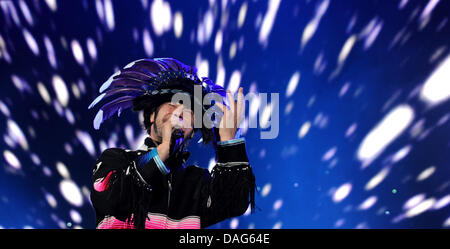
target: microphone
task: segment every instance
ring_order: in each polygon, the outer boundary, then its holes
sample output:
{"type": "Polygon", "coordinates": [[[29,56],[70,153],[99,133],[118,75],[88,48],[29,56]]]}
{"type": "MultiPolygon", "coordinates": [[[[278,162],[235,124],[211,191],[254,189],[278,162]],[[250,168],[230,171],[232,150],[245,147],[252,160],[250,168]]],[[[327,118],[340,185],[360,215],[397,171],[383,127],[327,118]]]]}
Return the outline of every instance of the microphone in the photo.
{"type": "Polygon", "coordinates": [[[171,138],[170,151],[170,155],[175,154],[173,153],[181,152],[184,146],[184,131],[181,129],[174,129],[172,132],[171,138]]]}
{"type": "Polygon", "coordinates": [[[172,138],[174,138],[176,140],[180,138],[184,138],[184,133],[182,129],[174,129],[174,131],[172,133],[172,138]]]}

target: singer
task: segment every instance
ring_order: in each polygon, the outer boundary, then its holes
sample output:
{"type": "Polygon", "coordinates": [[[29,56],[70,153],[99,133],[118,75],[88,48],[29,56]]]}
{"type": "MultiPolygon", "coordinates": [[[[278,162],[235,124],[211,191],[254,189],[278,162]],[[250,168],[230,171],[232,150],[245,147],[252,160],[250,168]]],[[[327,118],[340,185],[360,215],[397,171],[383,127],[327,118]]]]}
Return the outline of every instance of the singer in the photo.
{"type": "Polygon", "coordinates": [[[243,89],[239,89],[236,102],[231,94],[205,77],[199,78],[196,73],[197,69],[172,58],[155,58],[134,61],[110,77],[100,88],[100,95],[90,104],[89,109],[106,98],[115,97],[100,108],[94,120],[94,128],[99,129],[101,123],[116,113],[132,107],[133,111],[143,111],[143,126],[148,134],[143,145],[138,150],[127,150],[120,148],[108,148],[101,153],[94,166],[92,180],[91,200],[96,214],[96,229],[193,229],[204,228],[229,218],[242,215],[249,207],[254,211],[254,200],[255,178],[247,156],[244,138],[239,137],[238,127],[244,115],[243,89]],[[210,142],[215,149],[217,162],[211,173],[206,169],[193,165],[186,165],[186,161],[190,154],[185,147],[197,131],[201,132],[203,142],[205,146],[210,142]],[[195,114],[195,105],[171,101],[175,94],[186,94],[194,103],[201,104],[202,119],[208,109],[214,107],[219,109],[222,115],[217,116],[216,126],[195,125],[199,120],[195,114]],[[200,88],[202,96],[209,93],[218,94],[223,100],[206,106],[194,87],[200,88]]]}

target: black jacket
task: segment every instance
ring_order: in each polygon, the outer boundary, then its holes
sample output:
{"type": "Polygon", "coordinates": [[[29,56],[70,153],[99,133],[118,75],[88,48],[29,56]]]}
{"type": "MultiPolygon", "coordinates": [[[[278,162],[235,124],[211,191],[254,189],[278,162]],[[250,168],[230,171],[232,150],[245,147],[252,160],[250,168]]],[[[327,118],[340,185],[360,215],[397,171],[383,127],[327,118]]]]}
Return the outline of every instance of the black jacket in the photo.
{"type": "Polygon", "coordinates": [[[98,229],[101,222],[112,218],[135,225],[131,228],[144,228],[147,222],[151,221],[152,217],[164,217],[172,222],[177,222],[187,217],[198,217],[201,229],[207,227],[228,218],[242,215],[251,203],[252,212],[254,208],[254,200],[255,178],[247,157],[244,139],[237,139],[218,144],[216,150],[216,157],[217,163],[210,174],[208,170],[195,165],[187,166],[182,165],[189,155],[185,154],[176,158],[170,158],[163,163],[155,155],[157,145],[147,136],[144,146],[135,151],[118,148],[105,149],[95,163],[92,178],[94,184],[103,184],[102,188],[94,187],[91,192],[91,200],[96,213],[96,224],[98,229]],[[173,169],[168,173],[161,169],[162,165],[173,169]]]}

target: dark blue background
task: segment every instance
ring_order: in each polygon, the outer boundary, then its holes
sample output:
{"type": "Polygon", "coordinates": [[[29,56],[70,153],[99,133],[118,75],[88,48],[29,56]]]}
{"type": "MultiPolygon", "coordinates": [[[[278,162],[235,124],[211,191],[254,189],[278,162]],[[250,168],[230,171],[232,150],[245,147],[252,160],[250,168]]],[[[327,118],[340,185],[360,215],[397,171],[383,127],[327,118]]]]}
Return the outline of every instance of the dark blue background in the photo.
{"type": "MultiPolygon", "coordinates": [[[[226,70],[225,88],[233,71],[238,69],[242,74],[241,85],[247,93],[254,81],[260,93],[280,93],[280,117],[278,138],[264,141],[259,138],[261,129],[251,129],[245,134],[248,154],[255,173],[259,190],[256,201],[259,210],[255,214],[243,216],[234,221],[238,228],[272,228],[276,225],[285,228],[442,228],[450,213],[449,205],[437,210],[431,208],[422,214],[396,222],[395,218],[405,212],[403,205],[411,197],[423,193],[438,200],[450,194],[449,121],[437,126],[438,121],[450,113],[448,100],[430,109],[416,96],[409,97],[413,90],[420,87],[449,53],[450,28],[446,21],[450,12],[450,2],[439,1],[427,25],[421,30],[419,18],[428,1],[410,1],[400,10],[400,0],[331,1],[314,35],[300,53],[302,32],[322,1],[281,1],[266,47],[258,41],[260,27],[257,23],[257,16],[264,17],[269,1],[247,1],[248,8],[243,28],[237,27],[238,13],[244,1],[228,1],[224,10],[221,1],[170,1],[172,16],[177,10],[183,14],[183,33],[177,39],[172,28],[159,37],[154,33],[150,17],[152,1],[113,1],[115,27],[111,31],[98,17],[95,0],[75,1],[57,1],[57,10],[53,13],[45,1],[26,2],[33,19],[33,25],[27,22],[17,1],[0,1],[0,32],[11,59],[0,58],[0,101],[9,109],[9,117],[3,110],[0,116],[1,150],[12,152],[22,164],[20,169],[13,169],[3,155],[0,160],[0,226],[4,228],[95,228],[95,216],[86,194],[82,207],[72,206],[61,194],[58,186],[63,178],[56,170],[56,162],[63,162],[69,170],[71,179],[80,187],[90,188],[92,167],[100,151],[99,140],[108,141],[113,133],[118,136],[117,147],[130,148],[124,134],[124,126],[131,123],[135,135],[143,132],[137,115],[130,110],[105,122],[99,131],[93,129],[92,122],[96,112],[86,108],[97,95],[99,86],[116,70],[137,59],[148,57],[173,57],[189,65],[195,65],[197,53],[209,62],[209,78],[216,80],[218,54],[214,54],[214,41],[223,13],[228,12],[228,21],[223,28],[223,45],[220,53],[226,70]],[[415,112],[413,124],[424,118],[424,129],[430,133],[422,140],[410,136],[411,124],[368,168],[362,169],[356,153],[361,141],[387,113],[400,104],[408,104],[415,112]],[[47,105],[38,92],[37,83],[42,81],[53,100],[57,98],[51,82],[53,75],[61,75],[70,93],[68,106],[76,120],[71,125],[64,116],[59,116],[53,105],[47,105]],[[364,50],[364,40],[357,39],[338,76],[330,80],[342,47],[350,35],[358,35],[374,17],[383,22],[381,31],[370,48],[364,50]],[[407,145],[412,146],[409,154],[394,165],[385,180],[372,190],[366,191],[363,186],[385,166],[384,160],[407,145]],[[199,25],[211,2],[216,10],[212,35],[208,42],[199,45],[196,38],[199,25]],[[16,122],[26,137],[29,147],[26,151],[18,145],[11,147],[5,140],[8,119],[16,122]],[[352,183],[352,192],[342,201],[336,204],[332,199],[332,191],[345,183],[352,183]],[[77,130],[88,132],[95,146],[95,155],[90,155],[75,135],[77,130]],[[79,41],[84,53],[84,65],[78,65],[69,46],[72,40],[79,41]],[[43,38],[45,34],[52,41],[57,62],[57,68],[50,66],[43,38]],[[285,94],[289,80],[296,70],[302,75],[295,91],[289,98],[285,94]],[[151,56],[145,53],[142,38],[143,29],[148,29],[155,49],[151,56]],[[40,52],[37,56],[33,54],[24,38],[23,29],[28,30],[36,40],[40,52]],[[95,41],[98,58],[90,58],[85,41],[89,37],[95,41]],[[416,177],[429,166],[435,166],[435,173],[425,180],[417,183],[416,177]],[[74,97],[71,84],[83,82],[86,89],[79,99],[74,97]],[[367,210],[358,210],[358,206],[370,196],[377,196],[377,202],[367,210]],[[228,57],[230,45],[243,39],[243,46],[232,59],[228,57]],[[390,47],[393,39],[403,28],[409,39],[390,47]],[[320,53],[326,65],[322,73],[314,73],[314,65],[320,53]],[[30,90],[21,90],[13,83],[12,74],[22,78],[30,90]],[[297,137],[300,128],[307,120],[313,124],[304,138],[297,137]],[[14,7],[20,22],[16,23],[6,11],[6,5],[14,7]],[[322,161],[323,155],[334,146],[338,149],[330,161],[322,161]],[[45,192],[53,195],[58,205],[53,209],[45,198],[45,192]],[[73,208],[82,216],[82,222],[73,221],[69,213],[73,208]],[[321,126],[314,122],[319,113],[327,118],[326,126],[321,126]],[[352,124],[358,124],[355,132],[347,138],[344,134],[352,124]],[[346,82],[350,83],[347,93],[340,98],[339,93],[346,82]],[[266,184],[271,184],[271,190],[265,197],[260,193],[266,184]],[[40,159],[40,164],[33,163],[30,156],[34,152],[40,159]],[[431,63],[430,58],[439,48],[443,52],[431,63]],[[285,109],[290,100],[293,105],[292,111],[286,115],[285,109]],[[274,210],[273,203],[282,200],[281,209],[274,210]],[[74,153],[67,153],[64,144],[70,144],[74,153]],[[353,28],[347,28],[353,17],[355,21],[353,28]],[[44,167],[53,173],[49,176],[44,174],[44,167]],[[138,32],[138,40],[133,39],[133,30],[138,32]],[[332,159],[337,159],[335,167],[329,166],[332,159]],[[61,43],[62,38],[69,44],[66,48],[61,43]]],[[[191,145],[192,155],[188,162],[207,167],[214,154],[210,147],[205,148],[193,141],[191,145]]],[[[226,220],[211,228],[230,228],[231,220],[226,220]]]]}

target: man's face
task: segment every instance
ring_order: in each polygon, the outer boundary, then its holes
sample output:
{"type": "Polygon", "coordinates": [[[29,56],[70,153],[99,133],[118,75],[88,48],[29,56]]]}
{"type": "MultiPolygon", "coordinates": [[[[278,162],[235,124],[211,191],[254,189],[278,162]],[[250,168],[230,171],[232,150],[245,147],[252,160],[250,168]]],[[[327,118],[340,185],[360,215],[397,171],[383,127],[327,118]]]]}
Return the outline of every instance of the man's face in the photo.
{"type": "MultiPolygon", "coordinates": [[[[182,104],[176,103],[166,102],[160,106],[154,124],[156,125],[155,129],[157,137],[161,138],[162,136],[161,132],[163,127],[168,125],[174,128],[172,129],[179,128],[183,130],[185,139],[189,139],[192,138],[193,132],[194,116],[192,110],[188,109],[182,104]]],[[[151,116],[151,121],[154,121],[154,112],[151,116]]]]}

